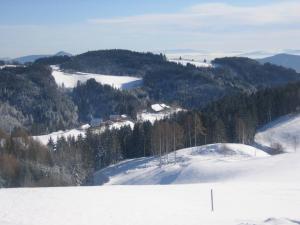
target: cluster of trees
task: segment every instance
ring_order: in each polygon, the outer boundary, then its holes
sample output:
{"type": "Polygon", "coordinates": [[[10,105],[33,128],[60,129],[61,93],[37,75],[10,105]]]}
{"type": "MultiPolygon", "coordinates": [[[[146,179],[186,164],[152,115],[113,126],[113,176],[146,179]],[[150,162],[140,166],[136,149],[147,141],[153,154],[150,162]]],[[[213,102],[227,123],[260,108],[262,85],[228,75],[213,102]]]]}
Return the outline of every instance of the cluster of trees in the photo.
{"type": "Polygon", "coordinates": [[[71,127],[77,124],[77,108],[70,98],[58,88],[53,77],[52,77],[50,68],[42,65],[35,64],[30,66],[25,67],[7,68],[0,70],[0,118],[10,118],[7,124],[13,124],[6,131],[9,132],[14,128],[16,123],[15,118],[25,128],[26,128],[33,134],[38,134],[71,127]]]}
{"type": "Polygon", "coordinates": [[[288,83],[288,82],[295,81],[299,80],[299,77],[295,70],[286,68],[281,66],[274,65],[269,63],[261,64],[258,61],[247,58],[239,57],[226,57],[224,58],[218,58],[213,61],[214,65],[218,65],[218,72],[233,79],[241,81],[240,83],[244,82],[253,87],[257,89],[276,86],[288,83]]]}
{"type": "Polygon", "coordinates": [[[170,104],[175,103],[189,109],[198,109],[205,106],[209,103],[228,95],[234,95],[238,93],[252,93],[260,89],[282,85],[292,81],[296,81],[300,79],[298,74],[293,70],[269,64],[262,65],[256,61],[251,59],[238,57],[230,57],[213,60],[214,67],[210,68],[200,68],[190,64],[186,66],[167,61],[165,55],[158,55],[150,53],[142,53],[116,49],[110,50],[93,51],[72,57],[67,61],[60,65],[62,69],[67,70],[117,75],[125,75],[140,76],[144,78],[144,85],[141,89],[148,98],[152,100],[166,102],[170,104]]]}
{"type": "Polygon", "coordinates": [[[121,91],[114,88],[108,85],[102,85],[98,83],[93,79],[89,79],[86,83],[83,84],[79,82],[70,94],[74,103],[75,103],[78,108],[79,120],[85,122],[89,122],[92,117],[105,118],[112,114],[127,114],[134,118],[135,118],[138,110],[143,108],[143,104],[142,100],[134,95],[134,94],[127,91],[121,91]]]}
{"type": "Polygon", "coordinates": [[[199,110],[211,102],[216,101],[226,96],[231,96],[241,93],[252,93],[263,88],[286,84],[287,82],[299,80],[299,74],[292,70],[269,64],[261,65],[254,60],[243,58],[226,58],[214,60],[215,68],[199,68],[190,64],[183,66],[166,60],[165,55],[157,55],[150,53],[141,53],[124,50],[104,50],[88,52],[77,56],[56,56],[39,59],[34,63],[26,67],[6,68],[0,70],[0,114],[2,118],[7,118],[9,122],[0,127],[11,133],[13,128],[21,126],[28,129],[31,134],[40,134],[76,126],[77,123],[89,121],[93,117],[105,117],[111,114],[129,114],[132,118],[136,117],[136,112],[153,101],[159,101],[179,105],[187,109],[199,110]],[[63,90],[58,88],[51,74],[50,64],[59,64],[62,69],[119,75],[131,75],[143,77],[144,87],[128,91],[119,91],[107,86],[103,86],[91,80],[84,84],[80,84],[72,90],[63,90]]]}
{"type": "MultiPolygon", "coordinates": [[[[29,137],[27,132],[23,129],[18,128],[13,130],[10,135],[1,130],[0,131],[0,187],[21,187],[50,186],[55,186],[78,185],[82,184],[88,176],[89,169],[84,166],[84,153],[80,153],[74,148],[70,149],[64,148],[64,152],[50,150],[50,149],[29,137]]],[[[57,144],[62,144],[61,142],[57,144]]]]}
{"type": "Polygon", "coordinates": [[[138,76],[143,77],[147,71],[162,64],[168,64],[165,55],[156,55],[152,53],[145,53],[135,52],[127,50],[121,50],[115,49],[113,50],[109,50],[91,51],[72,57],[71,60],[65,63],[61,64],[61,68],[65,70],[72,70],[91,73],[105,74],[118,75],[125,75],[138,76]]]}
{"type": "MultiPolygon", "coordinates": [[[[283,115],[295,112],[300,109],[300,82],[281,87],[259,91],[254,94],[241,94],[236,96],[226,97],[219,101],[212,103],[201,112],[196,110],[181,112],[168,119],[157,121],[153,124],[149,122],[136,123],[133,129],[125,126],[119,129],[107,129],[103,132],[97,133],[89,129],[85,137],[80,136],[76,139],[72,137],[58,139],[56,143],[50,139],[47,148],[31,139],[23,129],[15,129],[9,134],[0,131],[0,185],[5,187],[26,186],[46,186],[69,185],[78,185],[88,183],[94,171],[108,166],[121,160],[147,156],[157,156],[161,164],[178,162],[175,151],[172,158],[168,158],[167,154],[178,149],[212,143],[225,142],[233,142],[251,144],[255,133],[258,127],[283,115]]],[[[275,150],[282,150],[279,145],[275,150]]]]}
{"type": "Polygon", "coordinates": [[[56,55],[54,56],[42,58],[37,59],[34,63],[44,65],[59,65],[67,62],[71,60],[71,57],[66,55],[60,56],[61,55],[56,55]]]}
{"type": "MultiPolygon", "coordinates": [[[[86,152],[85,161],[90,169],[100,169],[124,159],[151,156],[159,156],[161,164],[177,161],[175,153],[174,158],[168,159],[167,154],[178,149],[212,143],[232,142],[237,143],[252,144],[256,130],[262,125],[275,119],[280,116],[295,112],[300,109],[300,82],[281,87],[259,91],[254,94],[241,94],[234,96],[226,97],[219,101],[212,103],[201,112],[197,110],[177,113],[168,119],[157,121],[153,124],[149,122],[140,123],[136,123],[133,129],[129,127],[123,127],[118,130],[114,129],[108,129],[101,133],[88,132],[85,138],[81,137],[77,140],[73,140],[67,141],[70,149],[75,149],[79,148],[78,152],[86,152]]],[[[281,151],[279,147],[274,146],[275,151],[269,153],[277,153],[281,151]]],[[[55,147],[61,146],[60,141],[55,147]]]]}

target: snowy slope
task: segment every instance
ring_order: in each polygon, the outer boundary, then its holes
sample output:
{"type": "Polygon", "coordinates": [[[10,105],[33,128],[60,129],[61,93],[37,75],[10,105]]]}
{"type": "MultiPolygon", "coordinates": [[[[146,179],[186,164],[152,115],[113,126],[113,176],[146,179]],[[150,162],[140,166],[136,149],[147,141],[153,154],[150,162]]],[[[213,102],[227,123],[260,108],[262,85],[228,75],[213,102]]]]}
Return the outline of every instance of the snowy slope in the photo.
{"type": "Polygon", "coordinates": [[[300,151],[300,114],[290,115],[284,116],[268,124],[261,129],[259,131],[255,136],[255,142],[262,146],[270,147],[275,144],[280,144],[286,152],[291,152],[300,151]]]}
{"type": "Polygon", "coordinates": [[[87,124],[82,126],[78,129],[74,129],[62,131],[53,132],[49,134],[37,136],[33,136],[32,138],[40,142],[45,145],[47,145],[49,141],[50,138],[50,136],[55,143],[59,138],[64,137],[67,139],[69,136],[74,137],[75,137],[75,139],[80,135],[82,135],[84,138],[85,136],[86,131],[90,126],[87,124]]]}
{"type": "Polygon", "coordinates": [[[114,165],[99,171],[95,175],[95,184],[123,184],[127,185],[174,184],[185,184],[207,182],[217,182],[234,179],[240,176],[251,175],[251,171],[257,171],[255,167],[265,163],[264,161],[259,161],[260,158],[270,158],[268,154],[260,150],[250,146],[239,144],[214,144],[205,146],[183,149],[176,152],[176,165],[175,162],[175,153],[171,153],[163,157],[161,166],[159,157],[142,158],[124,161],[118,164],[114,165]],[[258,160],[257,163],[253,161],[258,160]]]}
{"type": "Polygon", "coordinates": [[[52,75],[55,79],[56,83],[60,86],[64,85],[64,87],[68,88],[72,88],[76,87],[78,81],[82,82],[83,83],[90,79],[94,79],[99,83],[109,85],[115,88],[120,89],[130,89],[138,87],[142,85],[142,79],[137,77],[123,76],[101,75],[102,74],[80,73],[81,72],[73,73],[67,73],[62,71],[56,66],[51,66],[52,70],[52,75]]]}

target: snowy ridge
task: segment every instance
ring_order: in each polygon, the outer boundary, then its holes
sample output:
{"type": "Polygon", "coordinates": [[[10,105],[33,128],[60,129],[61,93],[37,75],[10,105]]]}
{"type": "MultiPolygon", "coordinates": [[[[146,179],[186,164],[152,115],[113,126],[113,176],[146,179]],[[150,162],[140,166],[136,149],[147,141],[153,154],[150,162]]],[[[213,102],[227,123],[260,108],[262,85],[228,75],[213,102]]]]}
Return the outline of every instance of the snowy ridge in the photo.
{"type": "Polygon", "coordinates": [[[131,89],[139,87],[142,85],[142,79],[137,77],[125,76],[101,75],[103,74],[81,73],[82,72],[73,73],[69,73],[61,71],[58,66],[51,66],[52,70],[52,75],[54,78],[57,84],[60,86],[64,85],[65,88],[72,88],[76,87],[78,81],[84,83],[88,80],[90,79],[94,79],[99,83],[103,84],[104,85],[109,85],[117,89],[131,89]]]}

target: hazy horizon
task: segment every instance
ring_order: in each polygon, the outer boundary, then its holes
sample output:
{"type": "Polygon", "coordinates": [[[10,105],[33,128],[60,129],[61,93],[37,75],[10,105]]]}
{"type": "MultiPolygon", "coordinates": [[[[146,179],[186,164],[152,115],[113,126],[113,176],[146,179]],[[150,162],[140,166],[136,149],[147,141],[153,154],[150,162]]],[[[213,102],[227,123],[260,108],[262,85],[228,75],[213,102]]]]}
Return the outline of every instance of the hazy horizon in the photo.
{"type": "Polygon", "coordinates": [[[76,55],[90,50],[105,49],[126,49],[138,51],[157,51],[177,49],[186,49],[201,50],[211,52],[243,52],[264,51],[279,52],[285,49],[296,49],[300,44],[300,13],[299,15],[300,2],[293,0],[269,0],[257,1],[227,0],[209,1],[205,0],[169,1],[163,1],[155,0],[150,2],[137,0],[106,2],[93,0],[86,2],[76,0],[72,1],[68,0],[45,2],[33,0],[25,1],[17,0],[2,3],[2,12],[0,16],[0,31],[1,37],[0,42],[1,50],[0,57],[8,57],[13,58],[25,55],[53,54],[59,51],[65,51],[76,55]]]}

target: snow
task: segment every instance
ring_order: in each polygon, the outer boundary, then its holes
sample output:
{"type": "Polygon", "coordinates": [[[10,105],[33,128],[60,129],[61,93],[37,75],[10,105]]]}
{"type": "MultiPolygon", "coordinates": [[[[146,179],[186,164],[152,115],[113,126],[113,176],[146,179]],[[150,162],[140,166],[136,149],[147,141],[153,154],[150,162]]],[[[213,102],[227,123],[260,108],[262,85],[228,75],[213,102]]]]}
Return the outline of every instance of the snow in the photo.
{"type": "MultiPolygon", "coordinates": [[[[158,157],[152,157],[127,160],[111,166],[95,173],[95,181],[99,184],[106,180],[105,185],[90,187],[40,188],[0,189],[0,225],[83,225],[87,224],[92,225],[104,224],[109,225],[187,225],[300,225],[300,152],[283,154],[271,156],[261,150],[251,146],[240,144],[217,143],[209,145],[177,150],[175,164],[175,154],[171,153],[164,156],[160,165],[158,157]],[[213,189],[214,197],[214,212],[211,211],[211,204],[210,197],[211,189],[213,189]]],[[[289,143],[286,138],[281,138],[282,133],[288,132],[293,135],[298,132],[297,126],[298,120],[298,115],[289,115],[267,125],[257,135],[263,132],[269,137],[271,131],[284,143],[289,143]]],[[[261,144],[267,144],[267,140],[261,144]]]]}
{"type": "Polygon", "coordinates": [[[119,129],[125,126],[129,126],[132,130],[134,127],[134,122],[127,120],[125,121],[115,122],[109,126],[109,129],[119,129]]]}
{"type": "Polygon", "coordinates": [[[193,60],[181,59],[169,59],[170,62],[173,62],[184,65],[185,67],[187,64],[191,64],[196,66],[197,67],[212,67],[212,64],[210,63],[197,61],[193,60]]]}
{"type": "Polygon", "coordinates": [[[291,152],[300,151],[300,114],[296,113],[298,114],[293,114],[284,116],[268,124],[259,130],[259,131],[255,136],[255,141],[258,145],[267,147],[271,147],[275,144],[280,144],[286,152],[291,152]]]}
{"type": "Polygon", "coordinates": [[[155,112],[149,112],[146,110],[145,110],[142,112],[137,113],[137,120],[141,122],[146,121],[148,121],[152,123],[152,124],[156,121],[166,119],[164,118],[168,118],[172,115],[181,111],[184,111],[184,109],[177,107],[172,107],[167,105],[163,103],[157,103],[152,105],[151,104],[151,109],[155,112]]]}
{"type": "Polygon", "coordinates": [[[65,88],[73,88],[77,86],[77,82],[79,81],[83,83],[90,79],[95,79],[98,83],[109,85],[115,88],[120,89],[130,89],[138,87],[142,85],[142,79],[137,77],[125,76],[101,75],[103,74],[81,73],[82,72],[73,73],[69,73],[61,71],[58,66],[51,66],[52,70],[52,75],[54,78],[57,84],[60,86],[64,85],[65,88]]]}
{"type": "Polygon", "coordinates": [[[222,184],[204,183],[205,184],[187,185],[136,186],[113,186],[91,187],[43,188],[0,189],[0,225],[97,225],[101,224],[110,225],[181,225],[185,224],[194,225],[295,225],[300,223],[290,221],[299,221],[300,217],[299,213],[300,205],[299,185],[266,183],[259,184],[253,183],[222,184]],[[210,202],[210,188],[214,189],[215,211],[211,213],[210,202]]]}
{"type": "Polygon", "coordinates": [[[146,185],[169,184],[186,184],[206,182],[217,182],[233,179],[237,176],[251,175],[251,171],[256,171],[255,166],[262,166],[260,162],[254,164],[252,159],[269,158],[268,154],[251,146],[239,144],[213,144],[197,147],[183,149],[176,152],[176,164],[175,161],[175,154],[171,153],[163,157],[163,166],[160,165],[160,159],[157,157],[142,158],[124,161],[118,164],[106,168],[95,173],[95,184],[102,184],[103,180],[108,181],[105,185],[146,185]]]}
{"type": "Polygon", "coordinates": [[[79,129],[74,129],[62,131],[53,132],[49,134],[37,136],[33,136],[32,138],[40,142],[45,145],[47,145],[51,137],[55,144],[59,138],[63,137],[67,138],[70,137],[70,136],[75,138],[76,139],[79,135],[83,135],[81,136],[85,137],[86,130],[91,126],[87,124],[84,124],[86,125],[82,125],[79,129]]]}
{"type": "Polygon", "coordinates": [[[166,109],[170,109],[170,106],[168,106],[164,104],[154,104],[152,105],[151,106],[152,110],[156,111],[154,112],[159,112],[166,109]]]}
{"type": "Polygon", "coordinates": [[[19,66],[15,65],[2,65],[4,66],[0,66],[0,69],[7,68],[14,68],[19,66]]]}

